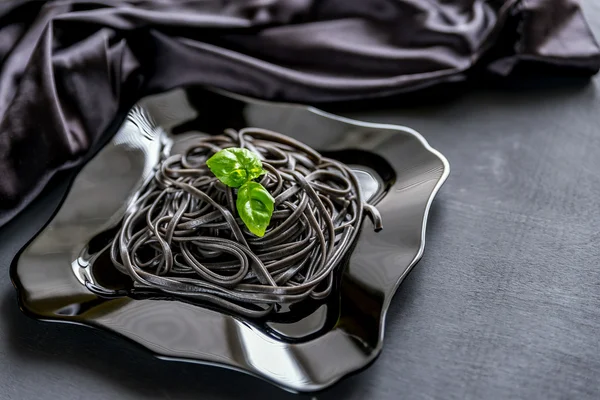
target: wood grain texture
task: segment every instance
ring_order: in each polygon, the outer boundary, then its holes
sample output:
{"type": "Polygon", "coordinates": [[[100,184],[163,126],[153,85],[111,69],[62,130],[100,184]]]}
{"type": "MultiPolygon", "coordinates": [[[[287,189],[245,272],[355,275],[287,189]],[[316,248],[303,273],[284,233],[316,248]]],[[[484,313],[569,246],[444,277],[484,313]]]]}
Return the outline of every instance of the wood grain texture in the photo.
{"type": "MultiPolygon", "coordinates": [[[[320,399],[539,399],[600,399],[600,211],[600,77],[584,86],[549,84],[543,88],[521,90],[517,88],[476,90],[444,104],[354,113],[352,117],[371,121],[397,123],[413,127],[449,158],[453,172],[433,205],[424,258],[400,287],[389,312],[383,354],[370,368],[313,397],[320,399]]],[[[58,203],[66,185],[55,185],[14,222],[0,231],[0,272],[5,278],[0,286],[0,399],[200,399],[297,398],[254,378],[221,369],[160,361],[122,339],[86,328],[36,322],[22,315],[17,308],[14,291],[8,279],[9,264],[16,251],[44,224],[58,203]]],[[[600,38],[600,3],[588,0],[582,5],[596,34],[600,38]]]]}

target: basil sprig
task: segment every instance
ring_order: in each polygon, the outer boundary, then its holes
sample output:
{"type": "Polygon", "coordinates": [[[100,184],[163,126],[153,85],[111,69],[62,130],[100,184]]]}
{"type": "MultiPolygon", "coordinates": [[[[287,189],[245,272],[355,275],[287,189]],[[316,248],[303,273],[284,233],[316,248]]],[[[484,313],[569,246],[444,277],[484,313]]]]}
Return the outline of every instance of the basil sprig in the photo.
{"type": "Polygon", "coordinates": [[[238,189],[237,193],[236,208],[241,219],[251,232],[260,237],[264,236],[274,210],[274,199],[267,190],[259,183],[252,181],[266,173],[257,154],[244,148],[228,148],[219,151],[207,160],[207,165],[216,177],[227,186],[238,189]]]}

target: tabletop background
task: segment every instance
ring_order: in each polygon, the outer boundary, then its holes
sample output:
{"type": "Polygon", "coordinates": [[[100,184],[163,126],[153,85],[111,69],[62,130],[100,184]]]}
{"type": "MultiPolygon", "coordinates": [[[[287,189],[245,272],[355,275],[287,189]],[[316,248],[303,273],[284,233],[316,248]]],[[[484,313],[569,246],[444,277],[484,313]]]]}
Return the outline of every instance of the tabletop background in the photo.
{"type": "MultiPolygon", "coordinates": [[[[600,76],[590,81],[583,82],[561,79],[544,79],[542,83],[515,83],[501,87],[476,88],[425,106],[423,102],[345,113],[352,118],[406,125],[416,129],[449,159],[453,171],[433,204],[424,257],[399,288],[388,313],[383,353],[371,367],[312,397],[319,399],[449,399],[490,398],[600,399],[600,173],[600,76]]],[[[66,179],[57,179],[33,205],[0,231],[0,326],[0,399],[245,399],[262,397],[288,399],[300,398],[251,377],[219,368],[160,361],[133,345],[108,333],[77,326],[37,322],[20,313],[8,271],[14,255],[49,219],[66,190],[66,179]]],[[[600,39],[600,2],[587,0],[582,5],[596,36],[600,39]]]]}

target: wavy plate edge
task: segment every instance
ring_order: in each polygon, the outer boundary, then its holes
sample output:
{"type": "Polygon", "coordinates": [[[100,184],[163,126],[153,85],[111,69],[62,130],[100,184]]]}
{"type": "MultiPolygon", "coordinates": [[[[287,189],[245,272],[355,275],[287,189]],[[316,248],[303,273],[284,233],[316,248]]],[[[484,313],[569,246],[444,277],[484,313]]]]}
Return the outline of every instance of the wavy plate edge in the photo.
{"type": "Polygon", "coordinates": [[[381,353],[383,347],[387,314],[391,300],[395,295],[401,283],[421,259],[425,251],[427,225],[431,207],[438,193],[450,174],[450,164],[444,155],[433,147],[429,143],[420,133],[409,127],[394,124],[367,122],[344,117],[324,111],[315,107],[290,103],[272,102],[252,98],[217,89],[208,89],[228,97],[252,103],[280,106],[289,106],[301,109],[320,116],[347,124],[367,128],[384,129],[406,133],[418,140],[425,150],[432,154],[441,162],[443,169],[442,173],[429,195],[423,212],[420,236],[420,244],[416,254],[400,276],[396,280],[392,288],[385,293],[385,299],[379,319],[379,335],[376,346],[369,355],[364,357],[365,363],[357,368],[332,375],[328,380],[322,380],[318,383],[304,384],[300,387],[287,386],[281,382],[252,370],[230,364],[198,359],[178,357],[158,354],[150,348],[122,333],[97,324],[92,320],[77,321],[58,318],[51,318],[37,314],[28,308],[23,296],[24,289],[21,284],[17,275],[17,266],[20,256],[29,246],[46,228],[59,212],[69,193],[77,175],[74,176],[56,209],[48,220],[24,246],[17,253],[11,263],[9,276],[17,293],[18,305],[21,311],[29,317],[40,321],[78,325],[98,329],[125,339],[148,352],[156,358],[169,361],[182,361],[188,363],[215,366],[243,373],[260,379],[288,391],[295,393],[311,393],[321,391],[333,385],[345,377],[356,374],[371,365],[381,353]]]}

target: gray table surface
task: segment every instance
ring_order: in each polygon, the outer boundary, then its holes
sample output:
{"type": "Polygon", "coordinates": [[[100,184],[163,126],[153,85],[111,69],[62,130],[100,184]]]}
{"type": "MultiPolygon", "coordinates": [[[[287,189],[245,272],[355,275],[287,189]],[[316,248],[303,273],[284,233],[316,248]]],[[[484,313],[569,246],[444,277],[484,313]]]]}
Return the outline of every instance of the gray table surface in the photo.
{"type": "MultiPolygon", "coordinates": [[[[571,85],[522,90],[477,90],[437,105],[352,113],[353,118],[406,125],[419,131],[451,161],[452,174],[433,205],[424,258],[400,287],[388,314],[383,353],[370,368],[313,397],[320,399],[458,399],[481,398],[600,399],[600,184],[600,76],[585,85],[571,85]]],[[[37,322],[21,314],[7,273],[14,255],[45,222],[57,205],[67,185],[57,184],[8,226],[0,230],[0,274],[5,277],[0,285],[0,399],[243,399],[263,397],[290,399],[298,397],[251,377],[221,369],[156,360],[147,353],[112,335],[82,327],[37,322]]],[[[583,6],[596,34],[600,38],[600,2],[589,0],[583,6]]]]}

